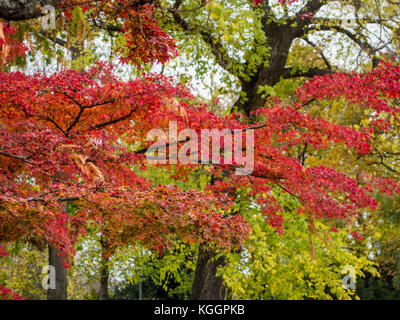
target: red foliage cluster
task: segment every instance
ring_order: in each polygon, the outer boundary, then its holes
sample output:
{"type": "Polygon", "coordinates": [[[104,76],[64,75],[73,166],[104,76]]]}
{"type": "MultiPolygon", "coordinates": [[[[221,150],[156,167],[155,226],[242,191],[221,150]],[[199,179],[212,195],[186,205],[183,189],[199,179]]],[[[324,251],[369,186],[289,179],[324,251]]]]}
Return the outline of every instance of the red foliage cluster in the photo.
{"type": "Polygon", "coordinates": [[[21,300],[25,299],[23,298],[19,295],[11,290],[11,289],[0,286],[0,300],[21,300]]]}
{"type": "MultiPolygon", "coordinates": [[[[178,125],[180,129],[188,127],[197,131],[199,136],[202,129],[209,128],[236,130],[234,129],[254,128],[254,170],[247,176],[234,175],[234,171],[240,164],[224,163],[224,156],[220,154],[219,163],[214,169],[213,174],[217,177],[223,177],[223,170],[232,172],[221,179],[206,187],[217,196],[224,194],[234,198],[236,189],[246,187],[252,190],[250,194],[255,197],[261,206],[267,222],[276,228],[278,232],[282,233],[283,211],[272,194],[272,186],[281,188],[283,192],[287,192],[298,198],[302,205],[300,211],[321,218],[347,219],[351,220],[363,207],[375,208],[377,202],[368,195],[369,191],[359,186],[356,181],[333,169],[321,166],[308,168],[297,157],[299,148],[307,148],[316,150],[329,147],[330,143],[343,143],[350,147],[355,149],[361,154],[366,154],[370,151],[369,137],[365,130],[358,131],[351,128],[333,124],[300,111],[298,104],[294,107],[286,105],[281,106],[278,103],[258,110],[255,114],[260,121],[249,126],[236,115],[228,117],[217,117],[201,108],[187,108],[178,125]]],[[[221,137],[221,149],[224,142],[221,137]]],[[[200,144],[197,150],[202,150],[200,144]]],[[[244,143],[243,149],[247,148],[244,143]]]]}
{"type": "Polygon", "coordinates": [[[9,255],[8,251],[6,249],[3,245],[0,244],[0,257],[4,257],[9,255]]]}
{"type": "Polygon", "coordinates": [[[13,61],[16,57],[24,55],[28,49],[25,45],[19,42],[13,38],[13,34],[17,31],[15,28],[3,22],[0,22],[0,68],[3,67],[13,61]]]}
{"type": "Polygon", "coordinates": [[[163,127],[177,110],[171,108],[167,101],[177,98],[187,99],[190,94],[182,87],[173,85],[168,78],[157,76],[125,82],[114,76],[110,67],[100,64],[85,72],[67,71],[48,76],[40,74],[30,76],[19,73],[0,73],[0,119],[1,124],[0,131],[0,186],[0,240],[5,241],[14,241],[22,237],[31,242],[46,241],[58,249],[65,255],[73,255],[73,245],[77,235],[83,233],[86,220],[94,220],[108,227],[103,230],[112,243],[111,247],[139,240],[151,247],[159,249],[172,239],[171,233],[190,241],[208,241],[228,248],[233,243],[239,243],[249,231],[248,226],[242,217],[224,217],[221,210],[223,204],[213,196],[195,190],[183,192],[176,187],[152,188],[149,182],[135,174],[131,166],[143,163],[144,155],[130,150],[129,143],[144,141],[147,131],[155,127],[163,127]],[[76,201],[80,208],[74,216],[66,214],[64,208],[66,201],[76,201]]]}
{"type": "MultiPolygon", "coordinates": [[[[267,221],[276,228],[278,232],[282,232],[282,209],[271,194],[272,186],[278,187],[297,198],[302,205],[299,212],[319,218],[345,219],[351,221],[364,208],[376,208],[377,202],[370,195],[373,187],[381,188],[387,193],[399,192],[399,185],[394,181],[381,178],[364,177],[363,186],[356,181],[333,169],[322,166],[314,167],[305,167],[298,155],[302,149],[307,151],[328,148],[333,143],[342,143],[362,154],[367,154],[371,151],[370,135],[375,129],[374,125],[356,130],[349,127],[334,124],[306,113],[302,109],[301,104],[317,99],[330,99],[343,96],[350,102],[371,109],[371,117],[378,117],[381,112],[397,115],[398,109],[390,101],[400,94],[399,78],[400,73],[397,66],[384,65],[364,75],[349,75],[341,74],[314,78],[302,86],[297,92],[299,103],[292,105],[281,105],[277,102],[260,109],[252,115],[259,121],[249,126],[240,114],[227,117],[218,117],[202,108],[186,108],[184,115],[176,119],[180,130],[187,127],[196,130],[199,136],[201,129],[210,128],[236,130],[234,129],[254,128],[255,135],[254,152],[254,170],[249,176],[236,176],[232,173],[240,164],[225,164],[223,154],[219,157],[219,165],[215,166],[213,173],[217,177],[225,176],[206,188],[217,195],[226,194],[233,199],[237,188],[246,187],[252,189],[251,193],[262,207],[267,221]],[[231,171],[231,174],[222,174],[223,170],[231,171]]],[[[221,137],[221,149],[224,142],[221,137]]]]}
{"type": "Polygon", "coordinates": [[[163,31],[159,26],[155,17],[155,8],[157,1],[129,0],[95,0],[91,1],[86,1],[82,4],[80,1],[65,1],[63,4],[67,18],[71,18],[74,3],[85,11],[92,8],[91,19],[96,20],[99,16],[106,20],[101,22],[119,25],[121,20],[123,21],[122,31],[124,32],[126,40],[126,46],[118,48],[117,54],[120,54],[122,62],[131,63],[139,66],[144,63],[155,62],[163,63],[167,61],[171,58],[177,56],[177,50],[176,45],[172,37],[163,31]]]}
{"type": "MultiPolygon", "coordinates": [[[[372,109],[375,115],[384,112],[396,115],[398,111],[389,101],[400,96],[400,69],[386,64],[364,75],[337,74],[313,79],[297,90],[298,103],[293,105],[269,104],[252,114],[253,123],[238,114],[221,118],[197,105],[187,89],[166,77],[151,75],[131,81],[123,81],[114,75],[112,67],[99,63],[84,72],[68,70],[50,75],[0,72],[0,243],[22,239],[35,243],[48,242],[64,255],[73,256],[75,239],[85,232],[88,223],[96,223],[109,241],[110,255],[115,248],[139,241],[162,252],[163,248],[178,237],[189,242],[206,242],[228,249],[242,242],[250,232],[248,224],[240,214],[226,215],[239,189],[245,189],[260,207],[267,222],[282,234],[284,213],[272,190],[276,187],[298,199],[300,212],[312,218],[352,219],[364,208],[375,208],[377,202],[369,195],[373,185],[388,186],[387,179],[373,178],[364,186],[340,172],[323,166],[305,167],[300,150],[329,148],[332,143],[342,143],[362,154],[370,153],[370,135],[376,127],[387,128],[389,124],[380,118],[372,128],[353,129],[313,117],[302,110],[301,105],[312,100],[345,97],[349,102],[372,109]],[[244,164],[236,162],[225,163],[223,155],[219,154],[219,163],[210,167],[214,178],[204,192],[193,190],[182,191],[176,186],[152,186],[151,182],[139,176],[132,168],[145,167],[146,133],[153,128],[166,129],[173,120],[179,131],[189,127],[200,135],[203,129],[240,130],[247,138],[247,132],[254,130],[254,170],[247,175],[235,175],[235,170],[244,164]],[[66,202],[77,203],[77,212],[67,215],[66,202]]],[[[139,64],[150,61],[164,62],[176,53],[173,41],[159,29],[154,18],[152,6],[138,1],[102,1],[86,2],[95,6],[111,20],[123,17],[129,50],[124,52],[126,61],[139,64]]],[[[189,169],[202,163],[183,164],[177,163],[178,175],[184,178],[189,169]]],[[[0,296],[10,298],[19,298],[7,289],[0,287],[0,296]]],[[[388,193],[400,190],[392,180],[390,189],[383,189],[388,193]]],[[[243,136],[241,151],[250,152],[243,136]]],[[[177,150],[169,146],[169,158],[177,150]]],[[[21,54],[16,48],[11,56],[21,54]]],[[[0,257],[7,253],[0,247],[0,257]]],[[[168,141],[180,145],[180,141],[168,141]]]]}
{"type": "Polygon", "coordinates": [[[399,112],[399,108],[394,108],[390,103],[388,99],[398,98],[400,94],[400,67],[386,63],[368,73],[362,74],[351,74],[337,73],[329,75],[319,76],[313,78],[296,91],[301,102],[308,102],[311,98],[324,99],[331,99],[339,97],[345,97],[349,102],[366,108],[370,108],[378,113],[385,112],[392,113],[395,115],[399,112]]]}
{"type": "MultiPolygon", "coordinates": [[[[255,115],[260,121],[252,125],[255,129],[255,170],[248,176],[237,176],[233,174],[206,187],[214,194],[207,194],[196,191],[184,192],[175,187],[152,188],[149,182],[139,177],[130,169],[131,165],[144,164],[143,154],[129,150],[126,143],[135,143],[144,146],[146,133],[153,128],[166,128],[171,120],[176,121],[179,129],[190,128],[200,133],[201,129],[250,129],[240,116],[218,117],[202,108],[190,106],[191,96],[182,86],[173,85],[170,79],[159,76],[124,82],[114,76],[111,67],[99,64],[86,72],[67,71],[47,76],[39,74],[30,76],[19,73],[0,73],[0,96],[2,125],[0,129],[1,195],[2,216],[0,228],[2,241],[13,241],[22,236],[31,241],[45,240],[66,254],[73,254],[73,244],[77,234],[82,233],[86,219],[92,219],[108,227],[104,230],[114,247],[139,240],[159,249],[172,238],[167,234],[175,234],[189,241],[211,241],[227,247],[242,240],[249,230],[241,216],[225,217],[220,212],[233,198],[236,188],[248,187],[263,209],[267,222],[282,232],[282,209],[270,193],[274,185],[298,198],[302,205],[301,211],[319,217],[350,219],[365,207],[375,208],[376,202],[355,181],[332,169],[323,167],[305,168],[299,159],[291,156],[291,151],[306,144],[313,149],[327,148],[331,142],[344,143],[362,153],[369,153],[368,133],[333,124],[301,112],[298,105],[292,106],[275,104],[258,110],[255,115]],[[66,200],[74,200],[81,204],[78,213],[72,217],[64,213],[63,206],[66,200]]],[[[223,170],[235,170],[240,164],[225,164],[221,154],[220,164],[214,168],[214,175],[221,175],[223,170]]],[[[382,104],[380,100],[375,100],[378,110],[382,104]]],[[[309,87],[307,83],[299,92],[309,87]]],[[[319,94],[316,87],[312,92],[319,94]]]]}
{"type": "MultiPolygon", "coordinates": [[[[381,63],[379,67],[374,69],[367,73],[363,74],[348,74],[338,73],[330,75],[315,77],[306,83],[297,90],[297,95],[301,103],[306,103],[312,100],[328,100],[343,97],[350,103],[370,110],[370,118],[371,122],[370,126],[362,129],[363,137],[359,138],[354,136],[354,143],[358,138],[360,143],[368,142],[368,137],[370,134],[384,132],[390,128],[390,114],[396,122],[399,109],[395,102],[400,96],[400,67],[392,65],[389,63],[381,63]]],[[[397,181],[384,177],[365,176],[366,183],[365,190],[372,192],[373,188],[392,197],[394,193],[400,194],[400,187],[397,181]]],[[[365,151],[367,152],[369,148],[365,144],[365,151]]]]}
{"type": "Polygon", "coordinates": [[[351,234],[353,238],[357,240],[358,241],[363,241],[364,239],[357,231],[353,231],[351,234]]]}

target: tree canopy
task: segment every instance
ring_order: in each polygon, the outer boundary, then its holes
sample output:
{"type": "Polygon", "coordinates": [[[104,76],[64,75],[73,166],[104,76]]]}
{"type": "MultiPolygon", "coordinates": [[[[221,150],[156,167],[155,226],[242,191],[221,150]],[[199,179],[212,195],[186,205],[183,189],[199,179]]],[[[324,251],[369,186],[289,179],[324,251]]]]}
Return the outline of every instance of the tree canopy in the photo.
{"type": "MultiPolygon", "coordinates": [[[[140,274],[166,289],[172,280],[176,291],[172,294],[199,299],[243,298],[247,299],[352,298],[356,294],[341,285],[343,267],[351,265],[360,278],[366,271],[374,277],[377,273],[369,254],[381,255],[374,242],[378,234],[390,238],[395,229],[388,230],[397,211],[389,213],[388,201],[398,196],[398,103],[400,96],[400,68],[397,64],[397,4],[392,2],[284,1],[127,1],[0,1],[0,89],[0,257],[19,254],[12,246],[31,245],[42,251],[47,244],[58,251],[65,268],[78,271],[80,253],[91,239],[97,242],[100,284],[99,298],[107,299],[111,265],[135,257],[135,265],[143,264],[140,274]],[[234,96],[228,109],[212,110],[190,87],[187,80],[176,78],[178,54],[193,61],[195,78],[204,78],[211,72],[218,72],[221,97],[231,90],[234,96]],[[36,18],[43,17],[46,5],[57,11],[55,30],[45,30],[36,18]],[[57,62],[57,70],[47,71],[29,67],[29,56],[49,64],[57,62]],[[350,18],[338,19],[334,14],[346,8],[352,10],[350,18]],[[328,48],[336,48],[342,57],[326,57],[328,48]],[[348,57],[368,57],[358,68],[356,58],[350,63],[348,57]],[[153,149],[164,161],[149,161],[153,149]],[[177,258],[176,264],[168,265],[170,256],[177,258]],[[386,227],[372,226],[378,220],[386,227]],[[118,73],[123,68],[129,76],[118,73]]],[[[21,291],[7,289],[6,278],[0,286],[2,298],[20,298],[21,291]]],[[[125,279],[130,279],[135,272],[125,272],[125,279]]]]}

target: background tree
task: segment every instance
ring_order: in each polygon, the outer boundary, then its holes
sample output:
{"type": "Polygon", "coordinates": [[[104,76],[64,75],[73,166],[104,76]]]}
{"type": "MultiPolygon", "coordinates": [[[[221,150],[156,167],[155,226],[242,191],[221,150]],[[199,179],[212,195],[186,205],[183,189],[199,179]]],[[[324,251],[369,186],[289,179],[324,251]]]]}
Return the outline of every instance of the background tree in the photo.
{"type": "Polygon", "coordinates": [[[347,65],[356,66],[357,57],[369,57],[369,67],[378,65],[383,53],[396,53],[398,18],[398,5],[391,2],[383,2],[356,1],[358,2],[312,0],[308,1],[244,1],[240,0],[227,2],[221,1],[179,1],[162,1],[163,8],[171,13],[165,21],[166,28],[177,30],[174,34],[188,54],[198,66],[197,71],[201,74],[211,59],[225,72],[227,84],[237,82],[242,98],[236,104],[239,109],[247,113],[264,105],[266,98],[262,96],[262,87],[273,86],[282,79],[322,75],[346,68],[344,62],[347,57],[347,65]],[[314,65],[315,60],[297,65],[289,62],[293,47],[297,40],[301,40],[302,44],[314,49],[319,53],[319,59],[324,65],[314,65]],[[187,37],[196,37],[190,41],[187,37]]]}

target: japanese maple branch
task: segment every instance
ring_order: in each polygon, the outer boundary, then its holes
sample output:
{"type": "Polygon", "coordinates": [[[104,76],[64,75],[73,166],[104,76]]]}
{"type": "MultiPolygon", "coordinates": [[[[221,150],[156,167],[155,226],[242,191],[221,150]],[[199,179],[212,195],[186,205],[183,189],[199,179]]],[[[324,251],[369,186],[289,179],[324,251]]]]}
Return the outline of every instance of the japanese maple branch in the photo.
{"type": "Polygon", "coordinates": [[[105,127],[119,122],[122,121],[129,119],[138,108],[139,107],[136,107],[130,111],[130,113],[124,116],[110,120],[106,122],[101,123],[93,126],[92,129],[101,129],[105,127]]]}
{"type": "Polygon", "coordinates": [[[29,156],[22,156],[11,154],[1,151],[0,150],[0,155],[5,156],[11,158],[18,159],[30,164],[31,164],[33,163],[28,160],[31,157],[29,156]]]}
{"type": "Polygon", "coordinates": [[[309,77],[311,78],[315,76],[320,76],[328,74],[333,74],[335,71],[331,69],[323,69],[315,67],[311,67],[304,71],[302,70],[295,70],[295,68],[289,67],[285,67],[283,71],[282,78],[286,79],[302,77],[309,77]]]}

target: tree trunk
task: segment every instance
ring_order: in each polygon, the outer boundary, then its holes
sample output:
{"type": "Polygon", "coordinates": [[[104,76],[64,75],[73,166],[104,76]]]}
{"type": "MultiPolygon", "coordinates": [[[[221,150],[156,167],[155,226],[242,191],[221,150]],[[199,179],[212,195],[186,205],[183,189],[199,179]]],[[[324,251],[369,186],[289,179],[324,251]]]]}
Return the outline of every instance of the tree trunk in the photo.
{"type": "MultiPolygon", "coordinates": [[[[47,297],[48,300],[67,300],[67,272],[64,268],[62,263],[63,259],[57,255],[57,250],[49,246],[49,265],[53,265],[55,267],[56,275],[56,289],[54,290],[49,289],[47,297]]],[[[72,51],[72,61],[76,60],[81,56],[82,52],[82,47],[77,45],[72,51]]],[[[68,212],[68,202],[66,202],[64,209],[67,214],[68,212]]],[[[47,4],[51,2],[51,1],[47,1],[47,4]]],[[[53,1],[55,4],[58,1],[53,1]]],[[[41,2],[46,2],[45,0],[41,2]]]]}
{"type": "Polygon", "coordinates": [[[108,300],[109,298],[108,289],[109,273],[109,269],[108,262],[109,260],[107,252],[108,246],[107,240],[102,235],[101,238],[100,243],[101,241],[102,255],[101,259],[100,276],[99,296],[99,300],[108,300]]]}
{"type": "Polygon", "coordinates": [[[225,298],[226,289],[224,285],[223,280],[221,276],[216,276],[217,271],[219,267],[226,265],[226,259],[222,256],[215,259],[217,255],[214,251],[208,250],[201,244],[199,248],[198,259],[196,269],[193,282],[192,291],[192,300],[224,300],[225,298]]]}
{"type": "Polygon", "coordinates": [[[266,99],[262,97],[262,93],[258,93],[258,88],[265,85],[272,86],[279,82],[282,75],[283,75],[289,52],[293,40],[297,37],[299,32],[287,25],[283,25],[272,22],[264,26],[264,31],[268,39],[268,46],[270,49],[270,54],[268,60],[268,65],[266,68],[262,63],[259,67],[255,75],[251,77],[250,81],[242,83],[242,89],[246,94],[247,100],[244,102],[238,101],[237,103],[238,109],[248,115],[252,111],[264,106],[266,99]]]}
{"type": "MultiPolygon", "coordinates": [[[[55,273],[55,289],[48,288],[47,293],[47,300],[67,300],[67,271],[64,267],[63,261],[67,258],[61,258],[58,254],[58,250],[48,245],[48,261],[49,265],[54,267],[55,273]]],[[[68,212],[68,203],[64,203],[64,209],[67,214],[68,212]]]]}
{"type": "Polygon", "coordinates": [[[42,8],[47,5],[50,5],[58,9],[62,1],[60,0],[17,0],[0,0],[0,18],[7,20],[24,20],[31,19],[39,17],[43,15],[42,8]]]}
{"type": "MultiPolygon", "coordinates": [[[[280,25],[276,23],[272,22],[266,26],[264,31],[268,38],[268,43],[270,50],[269,62],[266,68],[262,64],[248,82],[242,83],[242,89],[246,94],[247,100],[242,103],[239,99],[236,104],[239,110],[248,115],[253,111],[265,105],[266,99],[262,97],[262,93],[257,92],[259,87],[267,85],[272,86],[279,82],[284,70],[288,56],[292,41],[298,36],[298,32],[287,26],[280,25]]],[[[215,258],[217,254],[204,248],[200,245],[197,263],[192,288],[192,300],[224,300],[226,292],[222,277],[216,276],[218,268],[223,267],[227,263],[224,257],[215,258]]]]}
{"type": "Polygon", "coordinates": [[[47,289],[47,300],[67,300],[67,270],[64,268],[63,261],[64,258],[58,256],[58,250],[54,248],[49,245],[48,247],[49,257],[48,262],[49,260],[49,265],[54,266],[56,279],[55,284],[56,285],[55,289],[47,289]]]}
{"type": "MultiPolygon", "coordinates": [[[[267,100],[258,91],[259,86],[263,86],[267,85],[272,86],[279,82],[284,72],[290,48],[293,40],[300,35],[300,29],[293,28],[289,25],[284,25],[272,22],[264,26],[264,31],[268,39],[268,45],[270,48],[269,62],[266,68],[262,64],[248,82],[242,83],[242,90],[247,94],[247,100],[244,102],[237,101],[238,109],[248,115],[253,111],[263,106],[267,100]]],[[[207,299],[212,300],[221,300],[225,298],[226,289],[224,286],[222,278],[216,276],[217,269],[226,264],[225,258],[221,257],[213,261],[212,259],[217,255],[214,252],[206,251],[200,246],[198,261],[196,268],[192,291],[192,299],[201,300],[207,299]]]]}
{"type": "Polygon", "coordinates": [[[107,300],[109,299],[108,288],[109,272],[108,267],[102,262],[102,264],[100,274],[100,279],[99,296],[99,300],[107,300]]]}

